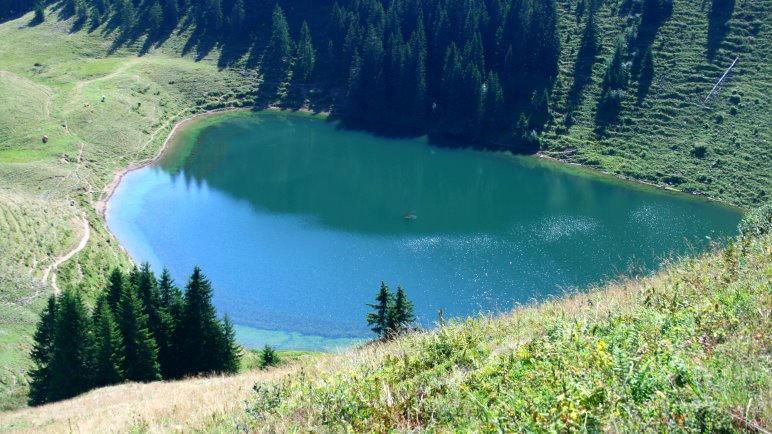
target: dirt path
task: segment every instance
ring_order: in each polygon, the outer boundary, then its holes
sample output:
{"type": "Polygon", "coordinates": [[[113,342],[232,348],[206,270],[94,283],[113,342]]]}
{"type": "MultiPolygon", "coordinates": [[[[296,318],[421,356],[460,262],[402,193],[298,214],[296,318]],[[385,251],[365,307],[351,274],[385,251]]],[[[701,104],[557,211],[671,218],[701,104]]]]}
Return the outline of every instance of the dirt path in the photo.
{"type": "Polygon", "coordinates": [[[87,80],[81,80],[77,81],[73,90],[77,93],[81,91],[84,87],[95,82],[107,80],[116,76],[126,71],[131,67],[136,64],[142,59],[138,58],[132,58],[124,63],[120,64],[115,70],[103,76],[87,80]]]}
{"type": "Polygon", "coordinates": [[[52,265],[51,265],[44,270],[42,280],[41,278],[42,283],[46,283],[50,274],[51,276],[51,284],[54,290],[54,292],[57,296],[61,291],[56,282],[56,271],[58,266],[59,266],[71,258],[85,247],[90,237],[90,226],[88,221],[86,218],[84,213],[81,218],[83,229],[83,234],[79,243],[74,249],[64,255],[57,258],[52,265]]]}

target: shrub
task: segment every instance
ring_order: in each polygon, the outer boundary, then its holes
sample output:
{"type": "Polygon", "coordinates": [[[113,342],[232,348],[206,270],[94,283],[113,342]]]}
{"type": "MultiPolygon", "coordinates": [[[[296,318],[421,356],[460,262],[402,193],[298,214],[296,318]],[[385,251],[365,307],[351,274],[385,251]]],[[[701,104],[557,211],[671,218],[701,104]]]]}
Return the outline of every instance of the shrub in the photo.
{"type": "Polygon", "coordinates": [[[772,201],[766,204],[749,212],[741,221],[738,228],[743,237],[754,236],[759,236],[772,233],[772,201]]]}

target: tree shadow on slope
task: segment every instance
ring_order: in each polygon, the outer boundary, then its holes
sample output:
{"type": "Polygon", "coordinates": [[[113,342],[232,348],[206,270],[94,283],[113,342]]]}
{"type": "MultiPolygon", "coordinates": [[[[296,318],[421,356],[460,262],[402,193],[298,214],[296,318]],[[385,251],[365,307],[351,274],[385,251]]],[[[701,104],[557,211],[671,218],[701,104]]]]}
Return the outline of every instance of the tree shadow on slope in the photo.
{"type": "Polygon", "coordinates": [[[713,62],[720,46],[727,34],[730,28],[729,21],[735,8],[735,0],[712,0],[708,18],[707,49],[707,58],[709,62],[713,62]]]}
{"type": "Polygon", "coordinates": [[[633,43],[634,52],[631,71],[633,77],[638,77],[637,103],[641,104],[647,95],[653,79],[654,71],[654,66],[652,48],[653,43],[659,30],[672,15],[673,11],[673,5],[672,1],[664,0],[665,1],[649,0],[643,3],[643,7],[641,21],[638,28],[637,35],[633,43]]]}
{"type": "Polygon", "coordinates": [[[593,15],[589,15],[574,67],[573,76],[573,83],[568,93],[568,114],[567,119],[571,118],[571,114],[574,110],[581,102],[584,89],[591,81],[593,65],[598,61],[597,56],[600,50],[600,44],[597,37],[597,28],[594,22],[593,15]]]}

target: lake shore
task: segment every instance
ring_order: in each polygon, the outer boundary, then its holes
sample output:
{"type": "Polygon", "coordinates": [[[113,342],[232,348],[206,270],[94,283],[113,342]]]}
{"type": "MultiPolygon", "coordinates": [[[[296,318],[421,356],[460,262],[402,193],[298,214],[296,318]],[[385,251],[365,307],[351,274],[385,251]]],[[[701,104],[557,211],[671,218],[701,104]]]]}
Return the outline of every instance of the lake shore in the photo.
{"type": "Polygon", "coordinates": [[[682,189],[678,189],[664,183],[656,183],[624,175],[601,170],[597,168],[583,164],[565,160],[546,153],[542,150],[532,156],[552,163],[553,163],[589,172],[596,176],[605,177],[610,177],[616,180],[630,182],[649,188],[653,188],[665,192],[677,194],[684,194],[711,201],[726,206],[746,211],[747,209],[738,205],[717,198],[700,191],[694,191],[682,189]]]}
{"type": "MultiPolygon", "coordinates": [[[[126,167],[116,172],[111,182],[104,187],[101,193],[101,198],[94,203],[94,208],[99,215],[104,219],[106,215],[109,201],[122,180],[128,173],[138,170],[156,162],[163,157],[180,130],[183,126],[207,117],[221,115],[226,113],[254,111],[254,109],[246,107],[234,107],[230,108],[224,108],[206,111],[189,116],[176,122],[156,155],[152,158],[143,160],[133,163],[126,167]]],[[[286,109],[276,106],[269,106],[262,110],[295,113],[301,113],[317,116],[325,118],[331,114],[327,112],[316,112],[303,108],[295,110],[286,109]]]]}
{"type": "Polygon", "coordinates": [[[153,158],[143,160],[133,163],[126,167],[116,172],[111,182],[106,185],[102,191],[101,198],[94,203],[94,207],[98,214],[104,219],[107,211],[109,201],[125,176],[129,173],[147,166],[159,160],[165,153],[173,139],[175,138],[180,128],[193,121],[209,116],[222,114],[227,112],[242,111],[250,110],[247,108],[228,108],[224,109],[217,109],[195,114],[178,121],[173,127],[157,153],[153,158]]]}

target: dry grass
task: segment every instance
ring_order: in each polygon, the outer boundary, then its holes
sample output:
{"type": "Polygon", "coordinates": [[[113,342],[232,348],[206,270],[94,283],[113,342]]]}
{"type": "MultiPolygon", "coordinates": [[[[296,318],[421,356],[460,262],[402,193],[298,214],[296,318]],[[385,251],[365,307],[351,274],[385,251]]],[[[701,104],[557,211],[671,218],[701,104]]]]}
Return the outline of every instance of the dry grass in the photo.
{"type": "Polygon", "coordinates": [[[186,432],[203,428],[220,422],[223,416],[241,411],[255,381],[270,381],[286,373],[286,368],[266,371],[254,371],[236,376],[193,379],[173,382],[161,382],[146,384],[128,384],[109,387],[92,391],[72,400],[6,413],[0,413],[0,432],[42,433],[88,433],[125,432],[135,430],[146,432],[186,432]]]}

